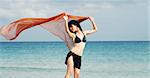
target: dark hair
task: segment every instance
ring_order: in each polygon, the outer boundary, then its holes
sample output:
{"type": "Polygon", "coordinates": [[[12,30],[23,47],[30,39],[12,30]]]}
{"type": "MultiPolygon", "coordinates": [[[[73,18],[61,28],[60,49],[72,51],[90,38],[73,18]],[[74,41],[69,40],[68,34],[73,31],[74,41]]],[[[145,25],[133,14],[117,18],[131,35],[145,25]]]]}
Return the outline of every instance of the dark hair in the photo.
{"type": "Polygon", "coordinates": [[[82,32],[82,29],[79,22],[75,20],[70,20],[68,23],[68,25],[69,29],[72,33],[75,33],[71,30],[70,29],[70,27],[73,25],[77,26],[82,32]]]}

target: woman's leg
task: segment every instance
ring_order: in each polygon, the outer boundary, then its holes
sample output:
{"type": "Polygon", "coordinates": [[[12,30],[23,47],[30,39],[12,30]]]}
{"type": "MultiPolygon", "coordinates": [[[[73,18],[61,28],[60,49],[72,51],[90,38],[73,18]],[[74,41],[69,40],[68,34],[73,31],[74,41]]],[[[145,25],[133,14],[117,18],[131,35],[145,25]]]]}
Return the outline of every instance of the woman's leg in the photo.
{"type": "Polygon", "coordinates": [[[74,71],[74,78],[79,78],[80,70],[81,69],[75,68],[74,71]]]}
{"type": "Polygon", "coordinates": [[[70,77],[74,72],[74,67],[73,58],[74,57],[70,56],[67,61],[67,71],[65,77],[66,78],[70,78],[70,77]]]}

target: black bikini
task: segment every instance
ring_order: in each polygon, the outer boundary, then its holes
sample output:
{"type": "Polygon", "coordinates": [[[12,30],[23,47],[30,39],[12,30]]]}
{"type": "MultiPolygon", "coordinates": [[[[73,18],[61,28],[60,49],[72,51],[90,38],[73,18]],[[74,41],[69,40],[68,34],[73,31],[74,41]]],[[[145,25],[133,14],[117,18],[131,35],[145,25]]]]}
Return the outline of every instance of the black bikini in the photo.
{"type": "MultiPolygon", "coordinates": [[[[74,66],[74,68],[76,68],[80,69],[81,65],[81,56],[78,55],[71,51],[67,54],[67,56],[65,62],[66,66],[67,65],[67,61],[70,56],[74,57],[73,58],[74,66]]],[[[86,38],[84,34],[84,36],[81,42],[81,39],[76,35],[74,43],[75,41],[75,43],[86,42],[86,38]]]]}
{"type": "MultiPolygon", "coordinates": [[[[81,40],[76,34],[75,43],[80,43],[81,41],[81,40]]],[[[85,34],[82,40],[82,42],[86,42],[86,39],[85,34]]]]}

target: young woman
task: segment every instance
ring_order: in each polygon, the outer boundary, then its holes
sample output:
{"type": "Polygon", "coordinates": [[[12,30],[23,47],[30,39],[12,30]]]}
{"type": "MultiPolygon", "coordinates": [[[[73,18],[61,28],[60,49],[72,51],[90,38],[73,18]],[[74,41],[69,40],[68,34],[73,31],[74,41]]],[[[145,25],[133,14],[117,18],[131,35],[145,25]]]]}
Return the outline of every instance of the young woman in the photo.
{"type": "Polygon", "coordinates": [[[72,39],[74,44],[74,46],[67,55],[66,58],[65,63],[67,66],[67,71],[65,77],[66,78],[70,78],[70,76],[74,74],[74,78],[79,78],[80,69],[81,65],[81,57],[83,53],[86,43],[86,36],[93,33],[97,31],[97,29],[94,19],[92,17],[88,17],[89,19],[92,23],[93,29],[91,30],[82,30],[81,26],[80,25],[77,21],[73,20],[72,20],[68,22],[68,16],[64,16],[63,18],[65,19],[66,29],[67,32],[72,39]]]}

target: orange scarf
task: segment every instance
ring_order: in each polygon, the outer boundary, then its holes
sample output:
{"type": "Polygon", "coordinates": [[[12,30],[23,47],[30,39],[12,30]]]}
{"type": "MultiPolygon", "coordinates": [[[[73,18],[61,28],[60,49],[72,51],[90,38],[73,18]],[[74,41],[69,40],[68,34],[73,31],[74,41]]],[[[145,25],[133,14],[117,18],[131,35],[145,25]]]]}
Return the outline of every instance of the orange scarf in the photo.
{"type": "Polygon", "coordinates": [[[65,29],[65,21],[63,17],[65,15],[69,16],[68,17],[68,21],[71,20],[78,20],[76,21],[81,22],[87,19],[88,19],[88,17],[82,16],[74,16],[69,14],[63,13],[59,13],[61,14],[48,18],[24,18],[13,22],[8,25],[4,26],[0,28],[0,34],[5,37],[5,38],[9,40],[13,40],[17,38],[17,37],[22,31],[31,27],[38,26],[39,26],[45,29],[53,34],[57,36],[64,41],[69,49],[71,49],[73,46],[73,42],[71,38],[69,36],[66,30],[65,29]]]}

